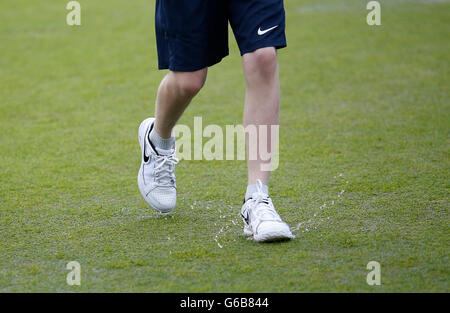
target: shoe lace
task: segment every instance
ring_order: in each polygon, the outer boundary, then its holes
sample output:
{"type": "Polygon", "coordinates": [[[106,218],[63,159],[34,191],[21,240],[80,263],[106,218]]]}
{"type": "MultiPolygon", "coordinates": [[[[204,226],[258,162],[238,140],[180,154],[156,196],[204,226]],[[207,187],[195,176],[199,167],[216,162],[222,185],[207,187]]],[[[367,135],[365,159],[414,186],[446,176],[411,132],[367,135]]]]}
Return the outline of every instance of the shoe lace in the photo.
{"type": "Polygon", "coordinates": [[[160,186],[171,186],[175,183],[175,179],[174,170],[175,165],[179,163],[179,159],[176,158],[174,153],[166,155],[157,155],[155,159],[156,166],[154,168],[155,177],[156,183],[160,186]]]}
{"type": "Polygon", "coordinates": [[[258,178],[257,183],[257,192],[253,193],[252,197],[252,201],[250,209],[257,217],[261,221],[267,221],[278,220],[279,216],[274,207],[269,196],[262,191],[262,183],[258,178]]]}

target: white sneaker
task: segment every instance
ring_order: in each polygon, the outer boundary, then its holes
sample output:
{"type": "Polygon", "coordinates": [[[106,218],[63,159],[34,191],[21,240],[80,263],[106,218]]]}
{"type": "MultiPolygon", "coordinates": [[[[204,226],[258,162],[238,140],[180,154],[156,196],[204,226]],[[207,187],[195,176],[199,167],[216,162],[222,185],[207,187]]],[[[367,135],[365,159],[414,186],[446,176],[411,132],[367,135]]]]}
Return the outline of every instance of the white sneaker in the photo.
{"type": "Polygon", "coordinates": [[[148,118],[141,123],[138,133],[139,142],[142,153],[142,157],[141,166],[137,178],[139,189],[144,199],[152,208],[161,213],[169,213],[174,209],[176,202],[176,180],[174,172],[175,166],[178,162],[175,156],[175,149],[165,150],[155,148],[153,144],[149,141],[148,136],[153,127],[155,118],[148,118]]]}
{"type": "Polygon", "coordinates": [[[284,222],[281,219],[274,207],[272,201],[269,196],[262,191],[262,184],[260,180],[257,180],[257,184],[258,192],[253,193],[252,197],[247,200],[242,207],[241,213],[244,223],[244,234],[248,236],[253,236],[253,239],[257,242],[266,242],[286,240],[292,239],[296,237],[291,232],[289,226],[284,222]]]}

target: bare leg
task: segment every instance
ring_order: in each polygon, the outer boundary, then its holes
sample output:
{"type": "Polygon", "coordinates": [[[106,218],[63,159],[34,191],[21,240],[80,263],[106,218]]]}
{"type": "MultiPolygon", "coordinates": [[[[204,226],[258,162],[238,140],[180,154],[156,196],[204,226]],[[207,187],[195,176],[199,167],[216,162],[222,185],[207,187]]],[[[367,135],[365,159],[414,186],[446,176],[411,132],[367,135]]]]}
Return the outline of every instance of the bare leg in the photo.
{"type": "Polygon", "coordinates": [[[207,72],[207,67],[198,71],[190,72],[180,72],[170,71],[164,78],[159,87],[156,102],[155,117],[156,115],[155,128],[158,134],[163,138],[170,138],[172,130],[178,120],[193,98],[200,90],[205,83],[207,72]]]}
{"type": "MultiPolygon", "coordinates": [[[[244,127],[250,125],[278,125],[279,119],[280,93],[277,56],[275,48],[269,47],[256,50],[252,53],[248,53],[243,56],[243,65],[246,82],[246,95],[244,113],[244,127]]],[[[270,173],[269,171],[262,171],[260,165],[268,161],[261,160],[258,153],[258,160],[248,160],[248,184],[255,184],[257,179],[260,179],[264,184],[268,184],[270,173]]],[[[269,152],[271,149],[270,145],[271,137],[270,126],[269,126],[267,136],[269,152]]]]}

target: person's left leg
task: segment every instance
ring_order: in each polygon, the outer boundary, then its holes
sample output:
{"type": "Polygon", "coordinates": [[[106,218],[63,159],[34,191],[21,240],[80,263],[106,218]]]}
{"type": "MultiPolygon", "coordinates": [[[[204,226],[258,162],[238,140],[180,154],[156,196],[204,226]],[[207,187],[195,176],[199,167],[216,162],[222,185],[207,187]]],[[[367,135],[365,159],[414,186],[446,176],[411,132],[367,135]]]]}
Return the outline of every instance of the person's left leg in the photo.
{"type": "Polygon", "coordinates": [[[279,119],[280,93],[277,54],[274,47],[265,47],[243,55],[243,64],[246,81],[246,93],[244,113],[244,128],[253,127],[256,131],[257,137],[247,136],[247,141],[248,185],[244,204],[241,211],[245,226],[244,231],[247,235],[251,235],[257,241],[273,241],[293,238],[288,225],[282,221],[275,209],[268,193],[268,184],[270,172],[264,168],[268,161],[261,158],[260,151],[260,144],[264,145],[263,150],[273,155],[274,151],[272,144],[276,138],[272,138],[271,127],[278,126],[279,119]],[[251,158],[250,149],[256,149],[256,159],[251,158]],[[260,140],[261,136],[266,139],[266,143],[260,140]]]}
{"type": "MultiPolygon", "coordinates": [[[[267,140],[265,149],[268,153],[272,153],[272,137],[271,127],[278,125],[279,119],[280,91],[278,69],[277,54],[274,47],[266,47],[243,55],[243,65],[246,82],[246,93],[244,113],[244,127],[255,125],[259,136],[260,126],[267,125],[267,140]]],[[[251,159],[248,156],[248,185],[255,185],[258,178],[263,184],[268,185],[270,172],[262,170],[264,164],[267,164],[268,160],[262,160],[260,154],[256,152],[256,159],[251,159]]],[[[247,142],[248,147],[259,151],[258,138],[247,138],[253,142],[247,142]]]]}
{"type": "Polygon", "coordinates": [[[246,83],[246,96],[244,114],[244,125],[247,131],[246,135],[248,171],[248,185],[241,213],[244,223],[244,234],[252,236],[255,241],[273,241],[293,238],[289,226],[281,220],[269,196],[268,185],[270,173],[270,162],[274,161],[275,146],[272,146],[277,132],[272,132],[272,127],[278,132],[278,127],[280,100],[280,90],[278,72],[278,65],[276,49],[286,47],[285,26],[285,14],[283,0],[228,0],[229,19],[243,59],[243,64],[246,83]],[[267,160],[267,153],[271,158],[267,160]],[[252,135],[256,131],[256,136],[252,135]]]}
{"type": "Polygon", "coordinates": [[[286,48],[285,23],[285,14],[283,0],[250,0],[246,1],[236,0],[228,0],[229,20],[241,53],[246,81],[246,95],[244,117],[244,126],[251,128],[262,126],[261,131],[267,130],[267,134],[262,133],[262,138],[267,138],[266,147],[258,147],[255,140],[259,142],[259,138],[253,138],[253,142],[248,143],[248,175],[248,185],[254,187],[258,179],[262,181],[265,191],[269,180],[270,172],[265,170],[270,164],[267,159],[267,155],[262,156],[259,152],[263,150],[270,153],[276,147],[271,147],[272,126],[278,126],[280,95],[277,55],[276,49],[286,48]]]}

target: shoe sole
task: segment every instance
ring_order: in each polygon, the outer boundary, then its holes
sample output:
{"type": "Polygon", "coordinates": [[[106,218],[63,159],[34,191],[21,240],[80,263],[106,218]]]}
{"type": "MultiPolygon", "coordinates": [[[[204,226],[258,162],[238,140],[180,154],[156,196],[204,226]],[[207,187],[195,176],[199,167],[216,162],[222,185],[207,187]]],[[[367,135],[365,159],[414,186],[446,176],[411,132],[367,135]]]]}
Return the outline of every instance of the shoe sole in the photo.
{"type": "Polygon", "coordinates": [[[273,242],[288,241],[294,238],[296,238],[290,233],[292,232],[278,231],[274,231],[276,232],[272,232],[256,235],[254,235],[253,238],[255,242],[262,242],[266,243],[273,242]]]}
{"type": "Polygon", "coordinates": [[[147,136],[149,126],[156,119],[152,118],[148,118],[143,121],[140,125],[138,132],[138,139],[141,150],[141,165],[138,173],[137,180],[138,185],[141,195],[151,208],[157,212],[162,214],[166,214],[170,213],[173,209],[166,209],[162,210],[158,208],[157,204],[156,204],[145,194],[143,178],[142,172],[144,163],[142,158],[144,151],[145,136],[147,136]],[[141,137],[141,132],[144,137],[141,137]]]}
{"type": "Polygon", "coordinates": [[[295,238],[295,237],[291,232],[288,225],[283,229],[277,229],[260,233],[256,235],[251,231],[250,227],[244,227],[244,235],[248,236],[252,236],[254,241],[257,242],[263,242],[267,243],[270,242],[274,242],[287,241],[295,238]]]}

